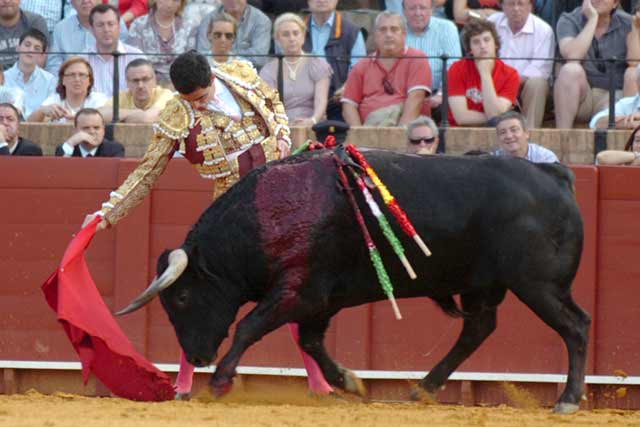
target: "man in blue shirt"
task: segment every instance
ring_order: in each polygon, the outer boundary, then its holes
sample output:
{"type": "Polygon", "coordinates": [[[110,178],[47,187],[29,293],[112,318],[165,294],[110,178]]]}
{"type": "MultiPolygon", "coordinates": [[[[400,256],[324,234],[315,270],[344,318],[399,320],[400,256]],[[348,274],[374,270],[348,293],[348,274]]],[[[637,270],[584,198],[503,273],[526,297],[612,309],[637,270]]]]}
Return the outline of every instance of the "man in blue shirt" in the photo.
{"type": "Polygon", "coordinates": [[[25,95],[23,116],[27,117],[36,109],[40,107],[43,101],[54,92],[57,84],[57,80],[54,76],[38,66],[39,59],[47,48],[47,38],[42,32],[34,28],[32,28],[23,33],[19,40],[19,45],[15,48],[19,55],[18,60],[10,69],[5,72],[5,84],[9,87],[16,87],[22,89],[25,95]]]}
{"type": "Polygon", "coordinates": [[[437,109],[442,102],[442,96],[440,92],[442,81],[443,63],[439,57],[444,54],[448,55],[450,59],[447,64],[447,69],[462,55],[458,30],[452,21],[432,16],[432,0],[405,0],[403,10],[409,29],[407,34],[406,45],[423,51],[428,56],[432,74],[432,96],[428,99],[431,109],[437,109]]]}
{"type": "Polygon", "coordinates": [[[327,108],[327,118],[331,120],[342,120],[342,107],[339,100],[350,69],[359,59],[367,54],[364,38],[359,28],[348,20],[342,13],[336,12],[337,0],[308,0],[308,4],[311,15],[307,21],[307,29],[303,50],[314,55],[323,56],[331,66],[333,70],[329,91],[329,102],[327,108]]]}

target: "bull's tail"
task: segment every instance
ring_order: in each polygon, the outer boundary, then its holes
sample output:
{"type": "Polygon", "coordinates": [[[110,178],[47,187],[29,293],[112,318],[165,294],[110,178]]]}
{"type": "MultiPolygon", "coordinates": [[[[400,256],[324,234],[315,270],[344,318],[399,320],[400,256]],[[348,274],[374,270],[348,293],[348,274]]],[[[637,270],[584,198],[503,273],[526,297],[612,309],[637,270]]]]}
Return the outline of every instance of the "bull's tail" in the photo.
{"type": "Polygon", "coordinates": [[[440,297],[436,298],[432,297],[433,301],[448,315],[452,317],[457,318],[465,317],[466,313],[460,308],[455,300],[452,296],[446,296],[444,297],[440,297]]]}

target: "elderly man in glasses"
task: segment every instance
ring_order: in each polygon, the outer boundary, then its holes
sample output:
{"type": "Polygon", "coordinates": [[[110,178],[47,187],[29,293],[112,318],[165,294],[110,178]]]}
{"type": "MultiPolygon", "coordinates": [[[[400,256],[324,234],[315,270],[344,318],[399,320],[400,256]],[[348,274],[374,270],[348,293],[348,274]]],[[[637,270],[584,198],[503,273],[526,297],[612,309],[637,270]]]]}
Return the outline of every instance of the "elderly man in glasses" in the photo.
{"type": "Polygon", "coordinates": [[[406,126],[407,142],[406,150],[408,154],[428,155],[436,154],[439,145],[438,128],[436,124],[430,117],[421,116],[411,122],[406,126]]]}
{"type": "Polygon", "coordinates": [[[584,0],[582,5],[571,12],[562,14],[557,24],[557,36],[560,55],[567,60],[575,60],[562,65],[554,85],[554,102],[557,128],[573,128],[574,122],[587,123],[594,113],[605,108],[608,104],[608,92],[610,84],[610,74],[614,75],[614,88],[618,99],[624,90],[624,96],[630,96],[636,93],[634,68],[630,65],[640,57],[640,20],[638,13],[634,18],[618,8],[619,0],[584,0]],[[602,61],[616,56],[619,61],[611,64],[602,61]]]}
{"type": "Polygon", "coordinates": [[[344,120],[351,126],[392,126],[405,125],[416,118],[421,114],[430,115],[428,105],[424,103],[425,97],[430,95],[432,78],[429,62],[424,52],[406,46],[407,25],[404,17],[392,12],[384,11],[377,16],[374,27],[375,42],[377,51],[372,57],[363,58],[354,66],[347,79],[342,99],[344,120]]]}

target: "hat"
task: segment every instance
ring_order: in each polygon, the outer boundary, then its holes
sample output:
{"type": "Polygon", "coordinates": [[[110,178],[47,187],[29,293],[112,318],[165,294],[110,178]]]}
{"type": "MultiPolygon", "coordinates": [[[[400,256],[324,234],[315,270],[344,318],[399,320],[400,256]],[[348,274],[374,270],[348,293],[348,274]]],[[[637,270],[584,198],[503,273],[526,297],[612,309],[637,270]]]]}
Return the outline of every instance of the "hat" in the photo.
{"type": "Polygon", "coordinates": [[[323,144],[329,135],[334,135],[337,144],[341,144],[345,142],[350,126],[346,123],[341,121],[331,120],[326,120],[313,125],[312,130],[315,132],[317,141],[323,144]]]}

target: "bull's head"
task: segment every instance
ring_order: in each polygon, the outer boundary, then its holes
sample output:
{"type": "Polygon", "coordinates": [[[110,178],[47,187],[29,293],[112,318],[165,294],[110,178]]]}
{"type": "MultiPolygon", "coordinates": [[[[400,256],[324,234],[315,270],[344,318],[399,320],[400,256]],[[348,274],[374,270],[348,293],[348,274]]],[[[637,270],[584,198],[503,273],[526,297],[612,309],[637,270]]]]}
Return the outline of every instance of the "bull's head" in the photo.
{"type": "Polygon", "coordinates": [[[219,345],[228,334],[228,330],[237,313],[238,305],[226,298],[224,281],[216,277],[197,262],[197,256],[191,255],[192,259],[183,248],[170,251],[166,251],[159,257],[157,265],[157,276],[145,291],[128,306],[115,314],[122,315],[135,311],[149,303],[152,299],[159,295],[163,306],[175,330],[180,344],[190,363],[196,366],[207,366],[215,359],[219,345]]]}

